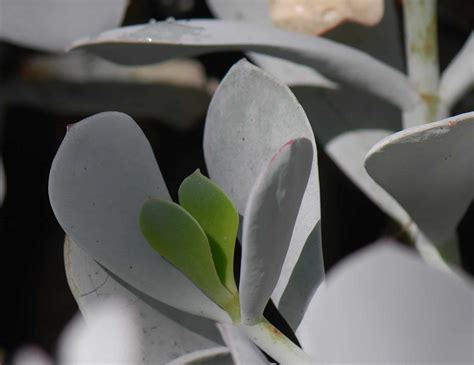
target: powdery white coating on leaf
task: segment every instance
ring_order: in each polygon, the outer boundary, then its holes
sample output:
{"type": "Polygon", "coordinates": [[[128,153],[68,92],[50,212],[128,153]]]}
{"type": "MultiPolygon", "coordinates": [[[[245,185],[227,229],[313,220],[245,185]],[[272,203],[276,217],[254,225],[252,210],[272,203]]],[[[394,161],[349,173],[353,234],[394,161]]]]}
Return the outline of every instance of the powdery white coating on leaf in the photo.
{"type": "Polygon", "coordinates": [[[15,43],[32,48],[57,52],[63,51],[75,40],[88,36],[92,36],[103,31],[120,25],[128,4],[128,0],[0,0],[0,38],[15,43]]]}
{"type": "Polygon", "coordinates": [[[333,28],[346,21],[351,21],[370,26],[377,24],[381,19],[383,15],[383,0],[320,0],[316,1],[312,0],[270,0],[270,15],[274,24],[279,27],[292,31],[305,33],[313,35],[321,34],[333,28]]]}
{"type": "Polygon", "coordinates": [[[64,249],[66,275],[72,292],[86,321],[93,320],[91,312],[96,305],[107,301],[111,298],[118,298],[124,302],[137,313],[137,324],[140,328],[142,335],[140,346],[140,363],[165,363],[185,354],[195,351],[214,347],[221,344],[221,340],[213,322],[202,318],[195,317],[183,312],[175,310],[136,292],[131,291],[107,272],[71,240],[67,236],[64,249]]]}
{"type": "Polygon", "coordinates": [[[306,137],[311,141],[314,153],[311,174],[296,223],[292,238],[279,280],[271,297],[292,327],[296,329],[309,299],[324,276],[319,226],[320,213],[319,206],[319,187],[316,148],[312,131],[304,112],[289,89],[246,61],[239,61],[228,73],[214,95],[209,108],[204,135],[204,152],[210,176],[229,196],[236,206],[240,214],[244,212],[251,189],[260,173],[279,149],[292,138],[306,137]],[[312,277],[301,282],[305,268],[311,268],[312,277]],[[307,252],[303,257],[302,252],[307,252]]]}
{"type": "Polygon", "coordinates": [[[368,91],[398,106],[404,110],[413,108],[419,100],[419,96],[407,81],[405,75],[364,53],[349,47],[317,37],[313,37],[248,23],[214,20],[190,20],[188,21],[168,21],[121,28],[105,32],[94,38],[86,39],[76,43],[74,47],[83,49],[115,62],[134,65],[160,62],[170,58],[196,55],[227,50],[238,50],[253,51],[283,58],[315,68],[335,81],[349,84],[368,91]],[[387,88],[388,83],[391,87],[387,88]]]}
{"type": "Polygon", "coordinates": [[[428,266],[413,253],[393,242],[385,242],[357,253],[342,262],[328,274],[326,285],[320,287],[310,305],[297,335],[304,349],[320,363],[331,363],[384,364],[388,363],[407,364],[471,364],[473,360],[472,344],[474,340],[474,292],[472,283],[428,266]]]}
{"type": "Polygon", "coordinates": [[[226,344],[230,349],[235,365],[245,365],[249,364],[256,365],[265,365],[269,364],[264,355],[240,329],[230,324],[217,324],[218,327],[226,344]]]}
{"type": "Polygon", "coordinates": [[[252,188],[246,206],[244,217],[242,244],[242,258],[240,282],[239,286],[242,323],[247,324],[255,324],[263,319],[263,311],[278,280],[281,268],[284,262],[300,207],[312,167],[313,150],[311,142],[306,138],[292,140],[285,145],[272,158],[270,162],[259,175],[252,188]]]}
{"type": "Polygon", "coordinates": [[[141,338],[138,323],[133,309],[124,302],[111,299],[97,304],[89,309],[89,322],[85,322],[80,314],[75,317],[64,330],[59,343],[59,363],[64,364],[104,363],[123,364],[138,364],[140,356],[140,346],[141,338]]]}
{"type": "Polygon", "coordinates": [[[169,199],[169,195],[150,146],[144,134],[133,120],[125,114],[114,112],[106,112],[88,118],[70,127],[53,161],[49,182],[49,197],[54,212],[61,226],[70,237],[90,255],[102,265],[133,287],[154,298],[179,309],[218,320],[226,320],[228,315],[209,299],[182,274],[150,247],[140,231],[138,223],[140,210],[144,202],[151,197],[169,199]]]}
{"type": "Polygon", "coordinates": [[[419,227],[433,242],[440,244],[454,236],[457,225],[474,197],[474,152],[472,144],[474,140],[474,112],[463,114],[437,122],[407,129],[386,138],[374,146],[369,152],[366,158],[366,168],[369,174],[404,207],[419,227]]]}

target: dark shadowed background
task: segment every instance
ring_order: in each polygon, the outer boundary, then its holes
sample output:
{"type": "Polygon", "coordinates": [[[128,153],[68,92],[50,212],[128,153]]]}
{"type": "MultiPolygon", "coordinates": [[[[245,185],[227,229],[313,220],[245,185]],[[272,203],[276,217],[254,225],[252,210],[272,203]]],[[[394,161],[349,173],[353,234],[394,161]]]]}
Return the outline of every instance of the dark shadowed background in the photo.
{"type": "MultiPolygon", "coordinates": [[[[63,262],[63,232],[56,221],[49,204],[47,186],[50,165],[69,123],[76,122],[89,115],[76,113],[54,113],[38,105],[33,107],[16,102],[5,105],[4,123],[0,125],[0,143],[7,179],[7,193],[4,203],[0,208],[0,273],[1,297],[0,323],[0,350],[9,355],[22,344],[34,343],[53,353],[58,334],[78,309],[67,285],[63,262]]],[[[384,235],[395,235],[398,229],[352,184],[320,148],[318,152],[319,159],[322,207],[322,231],[326,266],[328,270],[343,257],[384,235]]],[[[172,195],[175,197],[180,182],[197,168],[206,172],[202,149],[203,125],[205,117],[203,113],[193,128],[180,131],[169,127],[157,120],[136,118],[151,141],[164,176],[172,195]]],[[[474,3],[470,0],[444,0],[439,2],[439,18],[440,60],[442,69],[461,47],[472,29],[474,22],[474,3]]],[[[178,11],[173,1],[133,0],[124,24],[142,23],[151,18],[164,19],[170,15],[177,18],[200,17],[212,17],[204,1],[196,1],[187,11],[178,11]]],[[[10,80],[21,77],[23,63],[37,52],[0,42],[0,98],[10,90],[2,86],[10,80]]],[[[474,237],[474,208],[472,203],[459,227],[464,268],[474,274],[474,258],[472,254],[474,237]]],[[[209,76],[220,79],[233,63],[243,57],[243,53],[223,53],[199,57],[209,76]]],[[[453,114],[474,110],[474,94],[472,90],[456,107],[453,114]]],[[[118,104],[116,110],[121,110],[118,104]]]]}

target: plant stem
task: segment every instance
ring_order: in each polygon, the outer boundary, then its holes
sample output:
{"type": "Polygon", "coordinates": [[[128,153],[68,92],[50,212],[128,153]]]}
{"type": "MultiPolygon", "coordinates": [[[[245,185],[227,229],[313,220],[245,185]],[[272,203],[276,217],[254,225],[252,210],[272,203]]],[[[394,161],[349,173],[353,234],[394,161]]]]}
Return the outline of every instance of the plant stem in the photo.
{"type": "MultiPolygon", "coordinates": [[[[403,7],[405,44],[408,77],[410,81],[420,95],[421,103],[416,107],[403,113],[403,127],[407,128],[445,118],[449,115],[448,107],[439,96],[439,71],[437,25],[437,0],[403,0],[403,7]]],[[[419,231],[416,241],[416,246],[421,255],[426,261],[435,266],[449,269],[449,264],[459,264],[458,242],[454,232],[454,237],[446,242],[436,242],[436,245],[419,231]]]]}
{"type": "Polygon", "coordinates": [[[410,81],[419,93],[422,101],[417,107],[404,113],[403,117],[404,127],[405,128],[442,119],[447,116],[447,111],[440,101],[438,90],[439,90],[439,69],[438,52],[436,0],[403,0],[403,6],[405,45],[408,77],[410,81]]]}
{"type": "Polygon", "coordinates": [[[315,363],[307,354],[290,340],[267,320],[263,319],[262,321],[254,325],[248,325],[240,324],[238,325],[248,336],[252,341],[270,356],[282,365],[291,365],[295,364],[302,365],[315,363]]]}
{"type": "Polygon", "coordinates": [[[223,308],[229,315],[232,320],[233,323],[239,323],[241,318],[240,315],[240,299],[238,293],[236,293],[232,298],[223,308]]]}

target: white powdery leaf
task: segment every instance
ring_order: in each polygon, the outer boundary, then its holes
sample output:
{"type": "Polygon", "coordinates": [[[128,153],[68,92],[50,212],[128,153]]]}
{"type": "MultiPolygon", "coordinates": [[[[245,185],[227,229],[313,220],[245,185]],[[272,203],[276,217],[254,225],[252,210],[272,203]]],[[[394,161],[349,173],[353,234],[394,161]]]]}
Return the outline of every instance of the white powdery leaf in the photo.
{"type": "Polygon", "coordinates": [[[285,259],[311,171],[314,154],[311,141],[305,138],[290,140],[272,158],[269,164],[261,171],[249,195],[244,215],[242,242],[242,258],[240,282],[239,286],[242,323],[247,324],[254,324],[262,320],[264,309],[271,295],[280,276],[282,266],[285,259]]]}
{"type": "Polygon", "coordinates": [[[68,131],[53,161],[49,181],[49,194],[51,205],[60,225],[71,238],[98,262],[117,276],[138,290],[154,298],[179,309],[218,320],[228,320],[227,314],[208,298],[183,274],[165,260],[147,243],[138,226],[140,208],[149,197],[170,198],[149,142],[138,126],[128,115],[116,112],[107,112],[95,115],[71,126],[68,131]]]}
{"type": "Polygon", "coordinates": [[[77,42],[74,47],[83,49],[115,62],[134,65],[154,63],[175,57],[190,56],[227,50],[238,50],[253,51],[283,58],[312,67],[335,81],[350,84],[374,94],[406,110],[415,107],[420,98],[402,73],[357,50],[322,38],[303,35],[249,23],[214,20],[190,20],[188,21],[167,21],[121,28],[105,32],[98,36],[77,42]]]}
{"type": "Polygon", "coordinates": [[[166,363],[191,352],[199,350],[212,348],[223,343],[215,327],[214,322],[176,310],[131,289],[108,273],[68,237],[66,237],[64,252],[66,274],[70,288],[86,321],[91,321],[91,310],[99,303],[105,302],[112,298],[118,298],[123,301],[137,313],[137,323],[141,330],[142,336],[139,348],[140,352],[140,363],[146,364],[153,363],[166,363]]]}
{"type": "Polygon", "coordinates": [[[87,324],[79,314],[71,321],[63,332],[59,344],[58,356],[60,364],[112,363],[117,364],[126,364],[135,365],[139,363],[140,353],[140,333],[133,308],[129,307],[126,303],[116,299],[98,303],[89,309],[87,324]]]}
{"type": "Polygon", "coordinates": [[[326,284],[320,288],[313,298],[297,335],[304,349],[318,362],[325,363],[390,364],[471,364],[473,360],[472,344],[474,340],[474,292],[472,283],[428,266],[415,254],[393,242],[387,242],[369,248],[357,253],[340,263],[328,276],[326,284]]]}
{"type": "Polygon", "coordinates": [[[235,365],[267,365],[269,364],[265,357],[262,353],[244,333],[236,326],[229,324],[217,324],[218,327],[226,344],[230,349],[235,365]]]}
{"type": "Polygon", "coordinates": [[[270,161],[275,152],[291,139],[305,137],[311,141],[314,153],[311,174],[296,223],[291,241],[281,274],[272,296],[275,303],[292,327],[296,329],[310,298],[324,276],[319,225],[320,216],[319,187],[316,148],[311,127],[301,107],[287,87],[279,83],[261,70],[245,61],[239,61],[228,73],[214,95],[209,108],[204,135],[204,150],[206,161],[211,178],[229,195],[241,215],[244,213],[250,192],[259,174],[270,161]]]}
{"type": "Polygon", "coordinates": [[[407,129],[392,135],[379,142],[369,152],[366,158],[366,169],[375,181],[387,191],[400,203],[430,240],[440,244],[452,238],[459,222],[474,197],[474,150],[472,146],[474,138],[474,111],[428,124],[407,129]]]}
{"type": "Polygon", "coordinates": [[[0,38],[32,48],[57,52],[63,51],[75,40],[88,36],[92,36],[108,29],[118,26],[121,22],[128,4],[128,0],[0,0],[0,38]]]}

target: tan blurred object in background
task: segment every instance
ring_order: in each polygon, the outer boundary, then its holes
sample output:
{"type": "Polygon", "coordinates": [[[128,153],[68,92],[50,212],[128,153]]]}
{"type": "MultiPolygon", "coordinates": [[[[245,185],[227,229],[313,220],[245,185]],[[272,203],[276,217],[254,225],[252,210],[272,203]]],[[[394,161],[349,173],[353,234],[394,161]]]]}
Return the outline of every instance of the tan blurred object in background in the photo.
{"type": "Polygon", "coordinates": [[[383,0],[270,0],[270,15],[274,24],[279,27],[292,31],[315,35],[322,34],[347,21],[359,23],[368,26],[372,26],[378,23],[382,19],[384,11],[384,4],[383,0]]]}

